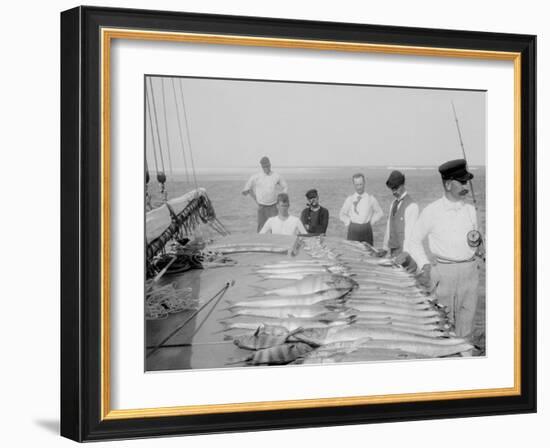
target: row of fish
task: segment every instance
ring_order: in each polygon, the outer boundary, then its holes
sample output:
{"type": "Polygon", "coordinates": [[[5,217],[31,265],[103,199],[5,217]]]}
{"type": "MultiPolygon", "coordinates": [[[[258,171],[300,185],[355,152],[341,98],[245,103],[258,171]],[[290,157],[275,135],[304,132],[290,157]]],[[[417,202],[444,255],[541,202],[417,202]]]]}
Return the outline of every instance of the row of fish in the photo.
{"type": "Polygon", "coordinates": [[[443,357],[469,351],[474,347],[467,340],[455,337],[448,322],[446,310],[438,305],[433,296],[417,286],[413,276],[390,260],[376,257],[362,244],[351,242],[329,246],[317,242],[308,244],[314,249],[305,252],[324,255],[305,260],[288,260],[261,266],[255,272],[263,278],[293,281],[289,284],[275,289],[265,290],[254,297],[228,302],[226,310],[231,315],[221,322],[223,329],[238,347],[253,351],[246,357],[230,360],[230,363],[264,364],[315,363],[443,357]]]}

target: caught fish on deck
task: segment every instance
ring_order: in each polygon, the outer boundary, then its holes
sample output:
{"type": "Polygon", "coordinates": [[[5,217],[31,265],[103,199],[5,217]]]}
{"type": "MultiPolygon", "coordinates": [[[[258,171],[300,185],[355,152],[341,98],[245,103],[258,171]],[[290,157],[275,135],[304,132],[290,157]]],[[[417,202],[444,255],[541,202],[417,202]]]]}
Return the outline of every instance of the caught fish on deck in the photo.
{"type": "Polygon", "coordinates": [[[263,268],[253,271],[257,274],[262,275],[280,275],[303,274],[324,274],[329,272],[327,268],[323,266],[298,266],[296,267],[274,268],[263,268]]]}
{"type": "Polygon", "coordinates": [[[368,316],[368,312],[383,313],[389,313],[397,315],[404,315],[408,317],[422,317],[445,316],[445,312],[439,309],[434,308],[422,309],[416,309],[400,307],[384,304],[373,304],[368,302],[355,300],[347,300],[346,306],[361,313],[361,315],[368,316]]]}
{"type": "Polygon", "coordinates": [[[240,359],[231,359],[226,363],[229,364],[246,363],[254,365],[275,365],[286,364],[291,362],[311,351],[313,349],[308,344],[299,342],[291,342],[264,349],[259,350],[248,356],[240,359]]]}
{"type": "Polygon", "coordinates": [[[372,327],[359,324],[355,324],[340,328],[316,329],[305,329],[293,335],[297,339],[315,346],[323,346],[333,343],[350,341],[375,340],[396,340],[420,343],[428,343],[436,345],[454,345],[468,342],[464,339],[458,338],[431,338],[420,336],[396,329],[372,327]]]}
{"type": "Polygon", "coordinates": [[[332,289],[343,290],[350,290],[356,287],[357,285],[356,281],[347,276],[328,274],[322,274],[324,275],[309,276],[286,287],[285,287],[264,291],[263,295],[293,296],[298,295],[311,294],[332,289]]]}
{"type": "Polygon", "coordinates": [[[234,338],[233,343],[242,349],[257,350],[264,349],[284,344],[294,333],[301,330],[301,327],[291,332],[285,332],[284,334],[274,335],[263,331],[262,327],[260,327],[252,334],[242,335],[234,338]]]}
{"type": "Polygon", "coordinates": [[[360,347],[344,350],[316,350],[311,352],[303,357],[296,360],[294,364],[318,364],[341,363],[400,360],[421,359],[426,357],[418,353],[409,352],[399,349],[376,347],[364,349],[360,347]]]}
{"type": "Polygon", "coordinates": [[[278,318],[296,317],[305,318],[314,318],[330,311],[325,306],[316,304],[318,305],[294,306],[259,307],[233,307],[230,309],[234,316],[246,316],[244,315],[278,318]]]}
{"type": "Polygon", "coordinates": [[[246,244],[233,244],[235,245],[217,246],[212,246],[208,248],[211,250],[223,254],[254,253],[264,253],[285,254],[289,251],[289,247],[279,246],[267,244],[252,244],[254,245],[246,244]]]}
{"type": "Polygon", "coordinates": [[[344,298],[348,292],[347,290],[330,289],[311,294],[292,296],[262,296],[248,299],[244,301],[235,302],[227,301],[230,306],[230,308],[235,306],[254,307],[269,307],[282,306],[313,305],[327,301],[336,301],[344,298]]]}
{"type": "Polygon", "coordinates": [[[258,267],[258,269],[271,269],[290,268],[299,267],[320,266],[322,267],[335,266],[338,264],[333,261],[317,260],[294,260],[290,261],[283,261],[276,263],[268,264],[264,264],[258,267]]]}
{"type": "Polygon", "coordinates": [[[254,330],[263,325],[268,326],[284,327],[289,331],[293,331],[301,327],[305,329],[312,328],[325,328],[333,326],[344,326],[349,324],[355,320],[354,316],[331,319],[326,315],[326,320],[321,321],[313,318],[288,318],[282,319],[266,317],[250,316],[239,316],[230,318],[219,322],[222,327],[222,331],[228,331],[236,329],[243,329],[254,330]]]}
{"type": "Polygon", "coordinates": [[[369,340],[363,342],[359,349],[367,351],[374,348],[392,349],[403,350],[407,352],[415,353],[430,358],[451,356],[472,350],[474,347],[471,343],[463,342],[446,345],[435,344],[428,342],[415,342],[404,340],[369,340]]]}
{"type": "Polygon", "coordinates": [[[446,327],[449,322],[447,317],[443,315],[437,315],[430,317],[409,316],[405,314],[396,314],[392,312],[372,312],[357,312],[356,317],[358,321],[374,319],[388,319],[393,321],[406,322],[418,325],[423,325],[436,324],[446,327]]]}
{"type": "Polygon", "coordinates": [[[390,304],[396,303],[397,304],[415,305],[418,304],[434,304],[436,303],[434,299],[427,296],[415,297],[411,297],[403,295],[397,295],[373,293],[362,291],[359,289],[354,291],[349,295],[349,299],[373,301],[377,301],[384,302],[390,304]]]}
{"type": "MultiPolygon", "coordinates": [[[[434,308],[434,305],[433,305],[427,301],[417,303],[405,301],[400,302],[398,301],[392,301],[381,299],[362,298],[360,299],[353,297],[348,297],[346,301],[347,306],[352,307],[356,304],[362,304],[374,306],[379,306],[392,307],[398,309],[414,311],[417,310],[428,310],[434,308]]],[[[330,305],[332,301],[327,301],[323,303],[326,305],[330,305]]],[[[334,303],[338,304],[338,301],[334,301],[334,303]]]]}

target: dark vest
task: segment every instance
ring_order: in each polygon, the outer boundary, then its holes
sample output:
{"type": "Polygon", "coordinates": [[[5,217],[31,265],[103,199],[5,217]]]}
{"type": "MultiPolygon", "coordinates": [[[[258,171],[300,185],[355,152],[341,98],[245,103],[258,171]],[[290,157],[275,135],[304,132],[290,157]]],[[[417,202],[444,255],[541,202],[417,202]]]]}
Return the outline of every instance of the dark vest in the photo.
{"type": "MultiPolygon", "coordinates": [[[[391,214],[391,210],[390,208],[389,225],[389,236],[388,247],[391,249],[402,249],[405,233],[405,219],[404,217],[406,208],[414,202],[408,193],[401,201],[401,203],[397,210],[394,217],[391,214]]],[[[393,207],[393,201],[392,204],[393,207]]]]}

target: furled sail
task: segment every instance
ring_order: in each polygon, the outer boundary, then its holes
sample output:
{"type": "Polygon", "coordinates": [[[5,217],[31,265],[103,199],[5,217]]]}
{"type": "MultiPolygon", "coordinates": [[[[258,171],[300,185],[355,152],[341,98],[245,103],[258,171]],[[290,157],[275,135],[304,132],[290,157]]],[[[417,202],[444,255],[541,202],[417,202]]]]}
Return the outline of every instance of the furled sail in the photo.
{"type": "Polygon", "coordinates": [[[146,229],[147,259],[150,260],[161,251],[169,240],[178,235],[190,234],[201,223],[209,223],[215,221],[216,217],[214,208],[204,188],[197,188],[181,196],[171,199],[156,209],[149,211],[146,215],[146,229]]]}

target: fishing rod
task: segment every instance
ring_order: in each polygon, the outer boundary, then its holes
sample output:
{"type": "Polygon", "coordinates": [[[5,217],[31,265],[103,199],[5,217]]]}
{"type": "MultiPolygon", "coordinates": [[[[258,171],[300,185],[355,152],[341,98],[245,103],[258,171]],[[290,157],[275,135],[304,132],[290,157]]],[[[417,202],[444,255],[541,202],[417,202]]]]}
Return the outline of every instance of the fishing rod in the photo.
{"type": "MultiPolygon", "coordinates": [[[[464,160],[467,161],[467,159],[464,146],[461,132],[458,119],[457,116],[455,107],[453,101],[451,101],[455,122],[458,134],[459,140],[463,155],[464,160]]],[[[477,213],[477,203],[473,186],[472,180],[470,178],[469,182],[470,190],[471,190],[474,207],[477,213]]]]}
{"type": "MultiPolygon", "coordinates": [[[[479,230],[474,230],[469,232],[467,236],[469,245],[478,244],[473,246],[478,248],[478,254],[485,262],[484,238],[479,230]]],[[[462,151],[464,160],[466,161],[466,166],[468,166],[466,154],[463,141],[459,123],[454,103],[451,99],[451,104],[460,144],[462,151]]],[[[469,184],[470,190],[472,194],[473,205],[477,216],[478,214],[478,208],[477,201],[475,195],[473,184],[471,179],[468,180],[469,184]]]]}

